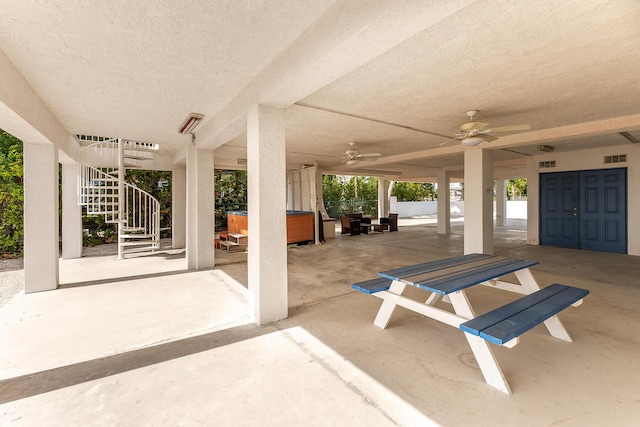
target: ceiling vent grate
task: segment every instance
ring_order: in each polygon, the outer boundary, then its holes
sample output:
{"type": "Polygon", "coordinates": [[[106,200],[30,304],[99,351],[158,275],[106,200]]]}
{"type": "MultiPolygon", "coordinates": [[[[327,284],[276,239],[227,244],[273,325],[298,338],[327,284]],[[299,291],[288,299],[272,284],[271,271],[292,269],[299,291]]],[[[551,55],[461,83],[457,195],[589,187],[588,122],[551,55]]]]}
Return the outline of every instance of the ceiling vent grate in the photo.
{"type": "Polygon", "coordinates": [[[619,163],[623,163],[627,161],[626,156],[626,154],[622,154],[620,155],[612,155],[604,156],[604,164],[619,163]]]}
{"type": "Polygon", "coordinates": [[[556,161],[543,161],[539,162],[539,168],[551,168],[556,167],[556,161]]]}

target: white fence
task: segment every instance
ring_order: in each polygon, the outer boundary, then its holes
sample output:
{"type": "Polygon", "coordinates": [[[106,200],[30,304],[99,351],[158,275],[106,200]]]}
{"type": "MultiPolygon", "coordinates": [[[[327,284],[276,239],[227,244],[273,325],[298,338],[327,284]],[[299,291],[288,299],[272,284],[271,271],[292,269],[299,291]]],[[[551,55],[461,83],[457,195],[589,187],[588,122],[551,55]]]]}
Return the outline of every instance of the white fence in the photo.
{"type": "MultiPolygon", "coordinates": [[[[409,202],[397,202],[393,196],[390,205],[390,212],[398,213],[399,217],[403,218],[427,215],[433,215],[437,214],[437,201],[409,202]]],[[[527,200],[506,201],[506,218],[523,219],[527,218],[527,200]]],[[[464,201],[451,201],[451,216],[464,216],[464,201]]],[[[495,210],[495,201],[494,208],[495,210]]]]}

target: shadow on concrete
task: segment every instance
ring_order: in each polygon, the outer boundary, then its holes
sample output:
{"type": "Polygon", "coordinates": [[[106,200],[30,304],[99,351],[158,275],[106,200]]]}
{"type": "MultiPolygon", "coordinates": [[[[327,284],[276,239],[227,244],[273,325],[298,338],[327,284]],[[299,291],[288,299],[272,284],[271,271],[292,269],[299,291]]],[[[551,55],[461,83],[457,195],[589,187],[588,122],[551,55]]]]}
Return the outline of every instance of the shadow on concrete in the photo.
{"type": "Polygon", "coordinates": [[[260,327],[253,324],[247,324],[205,334],[155,345],[114,355],[11,378],[0,381],[0,404],[26,398],[110,376],[210,350],[264,335],[277,331],[276,327],[260,327]]]}

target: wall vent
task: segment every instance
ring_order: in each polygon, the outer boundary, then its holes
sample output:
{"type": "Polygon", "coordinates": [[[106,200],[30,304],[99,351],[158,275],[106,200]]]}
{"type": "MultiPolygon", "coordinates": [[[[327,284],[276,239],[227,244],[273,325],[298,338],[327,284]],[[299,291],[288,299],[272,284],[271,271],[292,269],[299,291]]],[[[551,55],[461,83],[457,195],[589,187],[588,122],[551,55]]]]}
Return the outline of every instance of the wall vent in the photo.
{"type": "Polygon", "coordinates": [[[626,156],[626,154],[623,154],[619,155],[612,155],[604,156],[604,162],[605,164],[618,163],[622,163],[627,161],[626,156]]]}
{"type": "Polygon", "coordinates": [[[551,168],[556,167],[556,161],[543,161],[539,162],[539,168],[551,168]]]}

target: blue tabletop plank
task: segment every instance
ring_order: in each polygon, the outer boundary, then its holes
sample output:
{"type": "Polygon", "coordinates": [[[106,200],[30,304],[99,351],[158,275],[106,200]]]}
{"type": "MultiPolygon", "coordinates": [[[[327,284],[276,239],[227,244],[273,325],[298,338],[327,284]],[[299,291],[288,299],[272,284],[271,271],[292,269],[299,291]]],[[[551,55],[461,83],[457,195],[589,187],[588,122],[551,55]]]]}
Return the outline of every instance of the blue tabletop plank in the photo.
{"type": "Polygon", "coordinates": [[[429,273],[455,266],[463,265],[467,263],[493,257],[490,255],[473,253],[466,255],[427,262],[388,270],[378,273],[378,275],[388,278],[392,280],[399,277],[405,277],[413,274],[417,272],[422,273],[429,273]]]}
{"type": "Polygon", "coordinates": [[[508,259],[491,264],[477,267],[441,278],[422,282],[417,282],[413,285],[421,288],[444,295],[473,286],[486,281],[538,264],[538,262],[518,259],[508,259]]]}
{"type": "Polygon", "coordinates": [[[385,271],[377,273],[381,276],[393,280],[400,280],[411,285],[444,295],[526,268],[538,264],[538,262],[518,259],[504,258],[481,254],[471,254],[467,255],[423,263],[385,271]],[[429,278],[420,277],[425,275],[429,278]],[[438,272],[443,273],[438,276],[438,272]]]}

